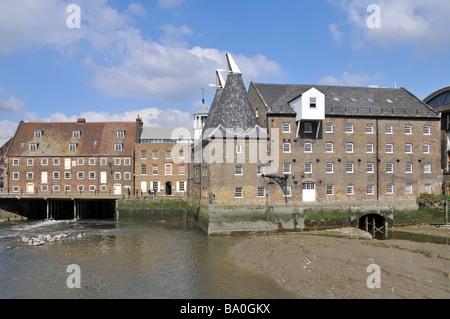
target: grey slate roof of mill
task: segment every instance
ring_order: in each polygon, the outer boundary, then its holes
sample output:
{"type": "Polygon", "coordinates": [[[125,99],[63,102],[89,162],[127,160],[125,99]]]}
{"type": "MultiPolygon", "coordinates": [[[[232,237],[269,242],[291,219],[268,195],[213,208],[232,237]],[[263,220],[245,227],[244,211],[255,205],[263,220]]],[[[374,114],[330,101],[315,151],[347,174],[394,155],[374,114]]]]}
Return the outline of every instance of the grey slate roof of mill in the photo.
{"type": "Polygon", "coordinates": [[[163,140],[180,139],[180,137],[183,137],[183,139],[193,139],[194,133],[193,128],[189,127],[143,127],[140,136],[140,140],[163,140]],[[179,132],[182,136],[177,135],[179,132]]]}
{"type": "Polygon", "coordinates": [[[294,113],[293,109],[289,106],[289,102],[299,97],[305,92],[313,88],[315,88],[325,95],[325,112],[327,116],[333,115],[346,116],[357,116],[410,117],[416,117],[439,118],[439,115],[435,112],[427,105],[404,88],[397,89],[387,88],[358,87],[340,86],[316,85],[263,84],[251,82],[251,85],[255,87],[262,97],[272,113],[294,113]]]}
{"type": "Polygon", "coordinates": [[[257,123],[255,115],[249,101],[247,92],[242,78],[242,74],[238,73],[230,73],[227,78],[225,86],[220,95],[220,100],[213,102],[203,131],[210,131],[215,129],[220,126],[226,129],[245,132],[256,127],[257,123]]]}

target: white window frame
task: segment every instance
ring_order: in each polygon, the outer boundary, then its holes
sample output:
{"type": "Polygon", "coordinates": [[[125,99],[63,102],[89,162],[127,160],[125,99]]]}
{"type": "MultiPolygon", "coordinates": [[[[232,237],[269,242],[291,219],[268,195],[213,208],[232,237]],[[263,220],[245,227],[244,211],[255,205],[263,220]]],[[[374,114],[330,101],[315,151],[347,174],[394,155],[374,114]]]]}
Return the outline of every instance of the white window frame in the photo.
{"type": "Polygon", "coordinates": [[[325,126],[325,133],[330,134],[332,134],[334,132],[334,128],[332,123],[326,123],[325,126]]]}
{"type": "Polygon", "coordinates": [[[243,197],[243,187],[235,187],[235,198],[238,199],[242,199],[243,197]]]}
{"type": "Polygon", "coordinates": [[[386,190],[386,194],[389,195],[393,195],[394,193],[394,184],[387,184],[386,190]]]}
{"type": "Polygon", "coordinates": [[[326,194],[327,196],[331,196],[334,195],[334,185],[330,184],[327,184],[326,187],[326,194]]]}
{"type": "Polygon", "coordinates": [[[326,165],[326,173],[329,174],[333,174],[334,172],[334,164],[330,162],[327,162],[326,165]]]}
{"type": "Polygon", "coordinates": [[[313,151],[313,146],[311,142],[306,142],[304,145],[304,152],[307,153],[312,153],[313,151]]]}
{"type": "Polygon", "coordinates": [[[233,175],[238,176],[243,176],[243,166],[241,165],[236,165],[235,168],[235,174],[233,175]]]}
{"type": "Polygon", "coordinates": [[[431,126],[429,125],[424,125],[424,135],[431,135],[431,126]]]}
{"type": "Polygon", "coordinates": [[[346,153],[354,153],[354,144],[352,143],[346,143],[346,153]]]}
{"type": "Polygon", "coordinates": [[[431,174],[431,163],[425,163],[424,166],[424,173],[427,174],[431,174]]]}
{"type": "Polygon", "coordinates": [[[354,195],[354,185],[350,184],[348,184],[346,188],[346,195],[350,196],[354,195]]]}
{"type": "Polygon", "coordinates": [[[366,144],[366,153],[369,154],[373,154],[374,152],[374,144],[370,143],[366,144]]]}
{"type": "Polygon", "coordinates": [[[372,134],[374,133],[373,128],[374,127],[373,124],[366,124],[366,134],[372,134]]]}
{"type": "Polygon", "coordinates": [[[408,195],[412,195],[413,193],[413,184],[406,184],[405,187],[405,194],[408,195]]]}
{"type": "Polygon", "coordinates": [[[305,164],[304,169],[304,173],[307,174],[312,174],[313,172],[313,164],[312,162],[308,162],[306,163],[305,164]]]}
{"type": "Polygon", "coordinates": [[[393,174],[394,172],[394,164],[389,162],[387,163],[386,164],[386,174],[393,174]]]}
{"type": "Polygon", "coordinates": [[[350,134],[354,133],[354,128],[353,124],[346,124],[345,127],[345,133],[350,134]]]}
{"type": "Polygon", "coordinates": [[[349,174],[353,174],[354,172],[354,163],[352,162],[347,162],[346,165],[346,173],[349,174]]]}
{"type": "Polygon", "coordinates": [[[386,126],[385,133],[389,135],[393,134],[393,125],[391,124],[387,124],[386,126]]]}
{"type": "Polygon", "coordinates": [[[424,144],[423,149],[423,154],[428,154],[432,153],[430,151],[431,148],[429,144],[424,144]]]}
{"type": "Polygon", "coordinates": [[[407,135],[411,135],[412,133],[412,125],[407,124],[406,126],[405,124],[405,134],[407,135]]]}
{"type": "Polygon", "coordinates": [[[327,142],[325,146],[325,152],[328,153],[333,153],[334,151],[334,144],[331,142],[327,142]]]}
{"type": "Polygon", "coordinates": [[[258,187],[257,190],[257,198],[264,198],[265,196],[265,187],[258,187]],[[262,189],[262,193],[260,192],[262,189]]]}
{"type": "Polygon", "coordinates": [[[375,195],[374,188],[374,184],[368,184],[366,189],[367,191],[367,195],[375,195]]]}
{"type": "Polygon", "coordinates": [[[411,144],[407,143],[406,145],[405,143],[405,153],[408,154],[412,154],[413,152],[413,144],[411,144]]]}
{"type": "Polygon", "coordinates": [[[366,164],[366,173],[371,174],[373,174],[375,172],[374,167],[375,166],[373,162],[369,162],[367,163],[366,164]]]}
{"type": "Polygon", "coordinates": [[[282,126],[282,132],[285,133],[291,133],[291,124],[289,123],[283,123],[282,126]]]}
{"type": "Polygon", "coordinates": [[[392,144],[386,144],[386,153],[389,154],[393,154],[394,152],[394,145],[392,144]]]}
{"type": "MultiPolygon", "coordinates": [[[[283,143],[283,153],[291,153],[291,143],[283,143]]],[[[305,151],[306,153],[306,150],[305,151]]]]}
{"type": "Polygon", "coordinates": [[[283,174],[291,174],[292,170],[292,166],[291,163],[283,163],[283,174]],[[289,168],[289,170],[286,169],[289,168]]]}
{"type": "Polygon", "coordinates": [[[405,173],[410,174],[414,173],[413,172],[413,163],[409,162],[407,162],[406,165],[405,169],[405,173]]]}

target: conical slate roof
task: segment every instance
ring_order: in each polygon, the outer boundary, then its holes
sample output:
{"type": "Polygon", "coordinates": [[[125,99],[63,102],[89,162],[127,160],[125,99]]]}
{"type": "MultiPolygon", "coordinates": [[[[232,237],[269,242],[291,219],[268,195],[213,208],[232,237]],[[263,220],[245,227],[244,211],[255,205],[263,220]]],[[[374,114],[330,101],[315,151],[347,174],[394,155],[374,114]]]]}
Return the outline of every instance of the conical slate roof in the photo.
{"type": "Polygon", "coordinates": [[[209,107],[206,105],[204,99],[198,110],[194,115],[194,116],[199,115],[208,115],[209,111],[209,107]]]}
{"type": "Polygon", "coordinates": [[[212,131],[220,126],[224,129],[230,132],[238,132],[242,133],[254,130],[257,125],[255,114],[250,104],[245,86],[242,78],[242,74],[238,73],[229,73],[225,86],[221,93],[219,88],[216,93],[216,96],[210,110],[208,118],[203,131],[208,135],[212,131]]]}

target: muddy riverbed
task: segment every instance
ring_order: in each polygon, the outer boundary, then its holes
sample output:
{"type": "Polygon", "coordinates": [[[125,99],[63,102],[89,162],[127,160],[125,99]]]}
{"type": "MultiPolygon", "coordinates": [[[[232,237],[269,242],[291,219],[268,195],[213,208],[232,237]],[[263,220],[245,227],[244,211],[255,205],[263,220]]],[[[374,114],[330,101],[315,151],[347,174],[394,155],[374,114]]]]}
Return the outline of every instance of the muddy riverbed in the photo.
{"type": "MultiPolygon", "coordinates": [[[[294,293],[297,298],[384,299],[419,298],[450,299],[450,245],[418,242],[407,240],[383,240],[367,239],[367,233],[354,229],[337,229],[339,230],[269,235],[265,236],[252,236],[232,247],[230,252],[236,262],[242,267],[270,277],[283,287],[294,293]],[[380,268],[379,277],[375,279],[374,265],[380,268]],[[380,288],[373,287],[379,278],[380,288]]],[[[449,238],[450,230],[425,225],[396,228],[394,232],[404,232],[422,234],[431,234],[449,238]]]]}

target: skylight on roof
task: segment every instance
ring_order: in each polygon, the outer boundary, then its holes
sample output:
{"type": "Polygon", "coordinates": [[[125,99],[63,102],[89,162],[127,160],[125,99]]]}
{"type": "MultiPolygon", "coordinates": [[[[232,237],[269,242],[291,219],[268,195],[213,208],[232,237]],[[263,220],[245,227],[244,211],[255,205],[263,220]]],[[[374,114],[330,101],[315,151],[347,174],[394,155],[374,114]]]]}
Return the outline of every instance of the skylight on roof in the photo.
{"type": "Polygon", "coordinates": [[[333,97],[334,101],[338,102],[341,100],[339,98],[335,97],[333,97]]]}
{"type": "Polygon", "coordinates": [[[394,102],[390,99],[386,99],[387,102],[393,104],[394,102]]]}
{"type": "Polygon", "coordinates": [[[353,98],[350,98],[351,101],[356,102],[357,102],[357,99],[353,98]]]}
{"type": "Polygon", "coordinates": [[[367,101],[371,103],[374,103],[374,100],[370,98],[367,98],[367,101]]]}

